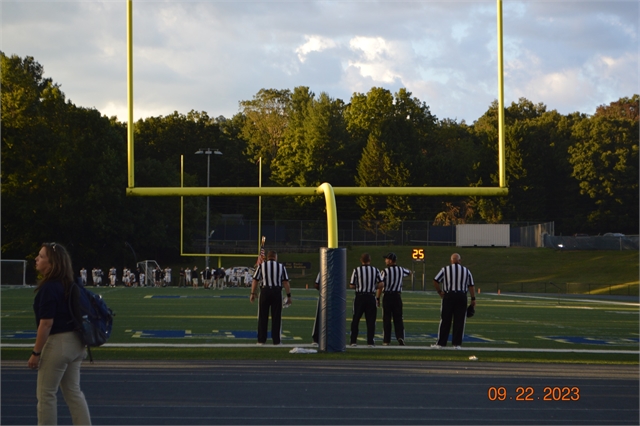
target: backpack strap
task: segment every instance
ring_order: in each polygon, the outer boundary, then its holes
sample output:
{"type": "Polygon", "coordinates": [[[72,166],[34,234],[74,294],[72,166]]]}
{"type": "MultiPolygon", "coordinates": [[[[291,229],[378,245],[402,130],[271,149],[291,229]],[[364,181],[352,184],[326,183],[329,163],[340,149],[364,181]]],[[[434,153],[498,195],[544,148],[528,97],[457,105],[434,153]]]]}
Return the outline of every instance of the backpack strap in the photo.
{"type": "MultiPolygon", "coordinates": [[[[74,279],[71,286],[68,301],[69,311],[72,318],[71,322],[73,322],[76,330],[79,332],[82,326],[82,316],[80,313],[80,304],[79,300],[80,292],[81,291],[78,282],[77,284],[74,279]]],[[[91,364],[94,363],[90,347],[88,345],[84,345],[87,350],[89,359],[91,364]]]]}
{"type": "Polygon", "coordinates": [[[78,285],[74,280],[71,285],[69,290],[68,301],[68,306],[69,312],[71,316],[71,321],[74,325],[76,330],[79,330],[81,326],[81,317],[79,302],[79,297],[80,289],[78,285]]]}

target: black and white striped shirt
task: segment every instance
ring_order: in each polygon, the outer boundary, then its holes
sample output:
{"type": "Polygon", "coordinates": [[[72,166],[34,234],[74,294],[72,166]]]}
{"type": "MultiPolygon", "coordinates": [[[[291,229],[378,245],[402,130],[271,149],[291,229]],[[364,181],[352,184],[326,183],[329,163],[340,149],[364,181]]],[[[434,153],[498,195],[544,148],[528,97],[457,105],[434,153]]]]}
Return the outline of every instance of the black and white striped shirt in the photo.
{"type": "Polygon", "coordinates": [[[372,293],[376,291],[378,283],[382,282],[380,272],[377,268],[370,265],[363,265],[354,269],[350,282],[351,285],[355,286],[356,293],[372,293]]]}
{"type": "Polygon", "coordinates": [[[286,269],[283,264],[281,264],[273,260],[268,260],[260,265],[256,270],[252,278],[258,281],[263,280],[262,287],[282,287],[282,281],[289,281],[286,269]]]}
{"type": "Polygon", "coordinates": [[[382,280],[384,283],[384,292],[401,292],[402,290],[403,278],[411,274],[411,271],[401,266],[393,265],[394,266],[389,266],[382,271],[381,276],[382,280]]]}
{"type": "Polygon", "coordinates": [[[441,269],[434,279],[442,284],[442,290],[445,292],[462,292],[466,293],[468,291],[468,287],[475,285],[470,271],[465,267],[459,264],[451,264],[441,269]]]}

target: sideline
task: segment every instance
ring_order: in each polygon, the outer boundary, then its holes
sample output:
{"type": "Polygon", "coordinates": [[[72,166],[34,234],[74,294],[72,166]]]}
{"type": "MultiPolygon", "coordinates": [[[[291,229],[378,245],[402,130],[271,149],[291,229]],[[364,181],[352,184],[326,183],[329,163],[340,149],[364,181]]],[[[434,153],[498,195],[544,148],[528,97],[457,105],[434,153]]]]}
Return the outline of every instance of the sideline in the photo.
{"type": "MultiPolygon", "coordinates": [[[[329,361],[302,358],[298,360],[263,361],[239,360],[157,360],[134,361],[130,360],[107,360],[92,364],[84,362],[82,368],[86,371],[106,369],[127,369],[144,370],[157,369],[180,370],[221,370],[227,374],[236,371],[255,373],[264,372],[264,366],[269,365],[272,370],[282,370],[284,374],[299,373],[303,371],[315,371],[319,374],[330,371],[344,371],[367,374],[375,371],[387,374],[405,373],[414,374],[431,374],[461,376],[531,377],[556,378],[568,377],[577,378],[637,380],[640,366],[636,365],[584,365],[548,363],[495,363],[491,362],[477,363],[450,361],[386,361],[382,363],[378,361],[333,360],[329,361]]],[[[26,369],[26,361],[2,361],[2,369],[26,369]]]]}
{"type": "MultiPolygon", "coordinates": [[[[552,296],[539,296],[527,295],[516,293],[511,293],[511,292],[502,294],[494,293],[484,293],[483,291],[482,295],[488,295],[496,298],[507,297],[519,298],[540,299],[554,301],[554,300],[563,299],[569,301],[604,304],[640,307],[640,303],[618,301],[602,299],[583,299],[571,297],[571,295],[565,294],[560,294],[552,296]]],[[[584,295],[574,295],[578,297],[584,297],[584,295]]],[[[593,296],[597,297],[599,296],[595,295],[593,296]]]]}
{"type": "MultiPolygon", "coordinates": [[[[353,347],[348,347],[347,350],[427,350],[441,351],[494,352],[526,352],[549,353],[579,353],[602,354],[625,354],[640,355],[640,350],[617,350],[595,349],[550,349],[516,348],[478,347],[479,346],[465,347],[455,349],[449,346],[444,348],[434,348],[430,346],[377,346],[374,348],[370,348],[364,345],[353,347]]],[[[238,344],[190,343],[106,343],[101,348],[252,348],[257,350],[261,350],[265,348],[277,348],[316,347],[311,344],[282,344],[278,346],[270,345],[259,346],[255,344],[236,343],[238,344]]],[[[29,348],[33,346],[33,343],[2,343],[0,348],[29,348]]]]}

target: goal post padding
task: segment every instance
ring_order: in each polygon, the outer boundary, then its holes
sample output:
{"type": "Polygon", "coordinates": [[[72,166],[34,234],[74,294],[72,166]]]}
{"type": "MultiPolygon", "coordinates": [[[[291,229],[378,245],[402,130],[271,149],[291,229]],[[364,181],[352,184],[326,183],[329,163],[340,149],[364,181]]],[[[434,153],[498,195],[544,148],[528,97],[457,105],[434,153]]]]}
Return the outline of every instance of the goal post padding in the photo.
{"type": "Polygon", "coordinates": [[[1,266],[0,275],[0,285],[26,285],[26,277],[27,261],[18,259],[1,259],[0,262],[1,266]]]}
{"type": "Polygon", "coordinates": [[[319,304],[320,315],[319,338],[319,350],[325,352],[346,352],[346,291],[347,275],[346,248],[320,248],[320,268],[321,274],[319,304]]]}

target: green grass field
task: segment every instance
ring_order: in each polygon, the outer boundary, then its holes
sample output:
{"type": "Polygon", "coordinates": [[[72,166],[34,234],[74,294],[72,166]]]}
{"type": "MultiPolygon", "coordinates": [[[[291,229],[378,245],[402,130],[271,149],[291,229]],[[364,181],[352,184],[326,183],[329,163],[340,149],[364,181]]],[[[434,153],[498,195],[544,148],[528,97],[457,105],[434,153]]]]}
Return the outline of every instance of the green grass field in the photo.
{"type": "MultiPolygon", "coordinates": [[[[496,294],[485,292],[478,295],[477,315],[466,322],[464,351],[429,349],[429,345],[435,341],[439,319],[440,298],[432,292],[405,292],[403,296],[405,324],[408,348],[389,347],[363,348],[347,348],[346,353],[303,355],[289,354],[290,345],[310,344],[318,291],[293,288],[293,306],[283,311],[284,347],[256,347],[257,303],[249,303],[249,288],[211,290],[184,288],[96,288],[116,314],[113,332],[109,344],[248,344],[243,347],[192,347],[182,348],[160,347],[102,347],[94,350],[95,359],[306,359],[314,357],[345,359],[440,360],[467,360],[473,354],[481,361],[603,363],[638,363],[639,335],[639,310],[637,300],[591,296],[509,293],[496,294]]],[[[27,359],[31,347],[7,347],[6,344],[33,344],[35,328],[32,306],[33,289],[3,288],[1,292],[2,324],[2,359],[27,359]]],[[[353,292],[348,290],[346,330],[349,330],[353,292]]],[[[376,341],[381,344],[382,323],[379,309],[376,341]]],[[[360,327],[361,339],[366,329],[363,317],[360,327]]]]}
{"type": "MultiPolygon", "coordinates": [[[[424,247],[425,263],[412,264],[411,256],[412,248],[407,246],[387,247],[383,246],[347,247],[347,269],[349,275],[353,268],[359,265],[359,257],[364,252],[371,253],[373,266],[384,268],[383,255],[393,250],[398,256],[398,264],[416,270],[416,290],[421,285],[423,269],[427,289],[432,289],[431,281],[440,269],[448,263],[451,252],[461,253],[463,264],[471,269],[477,285],[484,291],[510,291],[527,292],[613,294],[638,296],[638,278],[639,260],[637,251],[560,251],[542,248],[470,248],[448,247],[424,247]]],[[[293,288],[311,288],[319,269],[319,255],[315,253],[284,253],[279,256],[279,262],[311,262],[311,270],[289,270],[293,288]]],[[[254,258],[223,258],[223,266],[253,266],[254,258]]],[[[185,260],[184,264],[171,265],[175,274],[183,266],[204,265],[200,258],[185,260]]],[[[212,258],[211,265],[217,265],[217,258],[212,258]]]]}

